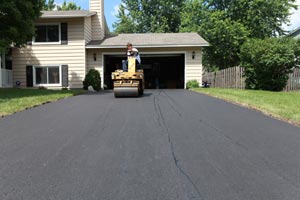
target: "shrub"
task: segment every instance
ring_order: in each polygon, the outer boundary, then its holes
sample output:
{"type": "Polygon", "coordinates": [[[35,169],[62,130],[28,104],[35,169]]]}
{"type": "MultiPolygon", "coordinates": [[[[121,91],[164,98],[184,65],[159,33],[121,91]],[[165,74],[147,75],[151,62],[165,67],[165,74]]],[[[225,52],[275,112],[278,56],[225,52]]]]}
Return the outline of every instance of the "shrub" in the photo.
{"type": "Polygon", "coordinates": [[[187,82],[186,87],[188,89],[195,88],[199,88],[199,82],[196,80],[191,80],[187,82]]]}
{"type": "Polygon", "coordinates": [[[47,88],[43,86],[39,86],[38,89],[41,90],[47,90],[47,88]]]}
{"type": "Polygon", "coordinates": [[[241,61],[241,65],[245,67],[246,85],[247,89],[254,89],[276,91],[280,91],[287,85],[288,75],[291,71],[297,64],[296,60],[296,44],[295,40],[288,38],[269,38],[262,40],[258,39],[254,39],[247,42],[241,47],[241,51],[240,55],[241,61]]]}
{"type": "Polygon", "coordinates": [[[94,69],[90,69],[88,73],[86,74],[85,79],[83,82],[84,89],[87,90],[88,90],[89,85],[90,86],[92,86],[94,90],[99,91],[101,88],[101,79],[99,71],[98,71],[94,69]]]}

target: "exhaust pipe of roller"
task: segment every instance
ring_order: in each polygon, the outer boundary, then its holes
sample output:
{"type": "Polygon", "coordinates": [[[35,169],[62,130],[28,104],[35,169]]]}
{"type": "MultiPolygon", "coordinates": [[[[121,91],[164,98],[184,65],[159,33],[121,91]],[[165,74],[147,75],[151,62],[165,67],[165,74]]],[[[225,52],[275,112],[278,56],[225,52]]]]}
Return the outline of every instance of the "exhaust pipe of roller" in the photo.
{"type": "Polygon", "coordinates": [[[139,95],[138,88],[136,87],[115,87],[114,89],[114,93],[115,97],[138,97],[139,95]]]}

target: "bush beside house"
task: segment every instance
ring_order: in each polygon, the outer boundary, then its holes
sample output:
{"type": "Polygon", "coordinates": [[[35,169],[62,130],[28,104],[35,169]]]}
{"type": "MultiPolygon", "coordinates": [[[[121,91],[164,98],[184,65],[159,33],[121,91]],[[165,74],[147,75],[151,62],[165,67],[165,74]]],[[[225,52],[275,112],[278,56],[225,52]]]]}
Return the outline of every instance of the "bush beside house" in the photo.
{"type": "Polygon", "coordinates": [[[191,80],[187,82],[186,87],[188,89],[199,88],[199,82],[196,80],[191,80]]]}
{"type": "Polygon", "coordinates": [[[92,86],[94,90],[99,91],[101,88],[101,77],[99,71],[98,71],[94,69],[90,69],[88,73],[87,73],[83,82],[84,89],[87,90],[88,90],[89,86],[92,86]]]}

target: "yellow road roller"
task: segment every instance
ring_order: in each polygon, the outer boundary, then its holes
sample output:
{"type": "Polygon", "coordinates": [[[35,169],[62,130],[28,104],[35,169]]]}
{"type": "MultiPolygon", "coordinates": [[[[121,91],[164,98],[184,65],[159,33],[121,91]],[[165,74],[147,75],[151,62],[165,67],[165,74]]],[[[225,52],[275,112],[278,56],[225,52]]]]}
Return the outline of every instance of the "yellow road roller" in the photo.
{"type": "Polygon", "coordinates": [[[126,72],[122,70],[117,70],[114,72],[112,72],[112,77],[114,89],[114,94],[116,98],[121,97],[138,97],[143,95],[144,91],[144,74],[143,70],[137,70],[136,67],[136,62],[135,57],[128,57],[128,72],[126,72]]]}

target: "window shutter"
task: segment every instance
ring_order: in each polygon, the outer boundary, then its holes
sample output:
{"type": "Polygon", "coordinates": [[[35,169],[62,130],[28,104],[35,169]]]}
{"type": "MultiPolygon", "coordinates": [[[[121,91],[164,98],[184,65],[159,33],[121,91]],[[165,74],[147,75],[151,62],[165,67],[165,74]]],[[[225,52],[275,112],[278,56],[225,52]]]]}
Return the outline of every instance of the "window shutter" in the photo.
{"type": "Polygon", "coordinates": [[[66,23],[61,23],[61,44],[64,45],[68,44],[68,24],[66,23]]]}
{"type": "Polygon", "coordinates": [[[33,66],[26,66],[26,83],[27,87],[33,87],[33,66]]]}
{"type": "Polygon", "coordinates": [[[68,70],[68,65],[62,65],[62,87],[68,87],[69,85],[68,70]]]}

